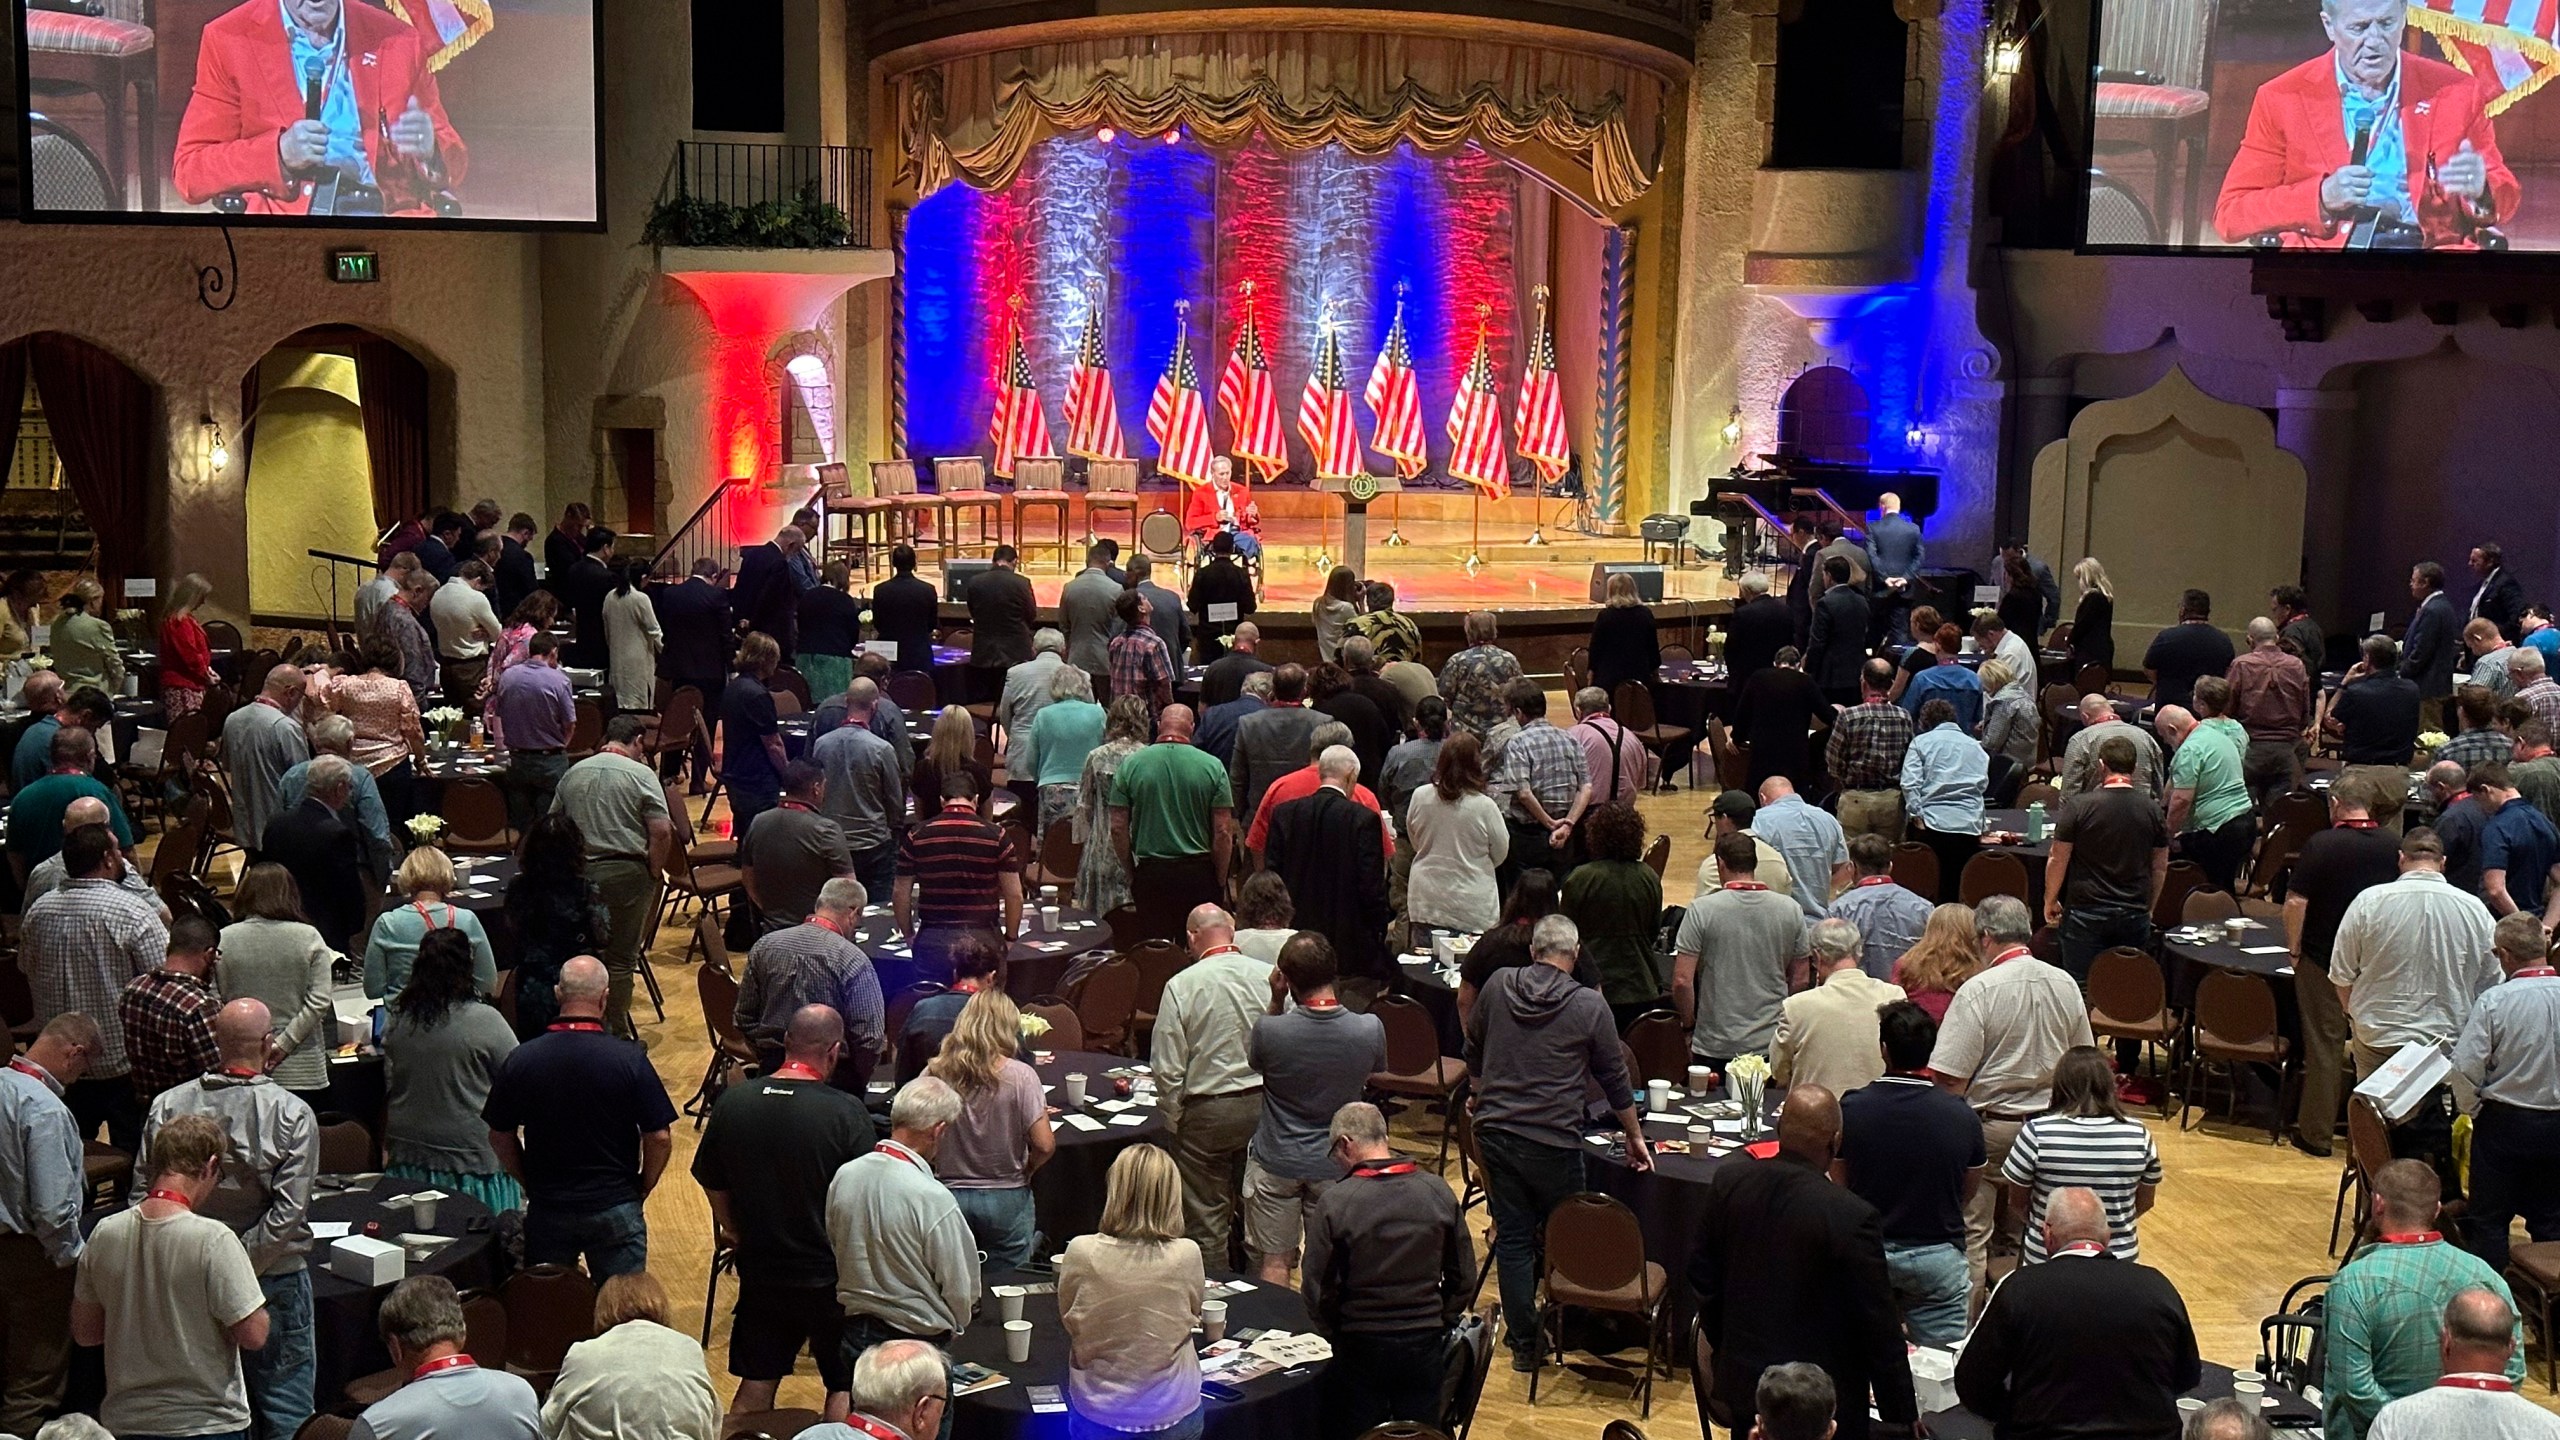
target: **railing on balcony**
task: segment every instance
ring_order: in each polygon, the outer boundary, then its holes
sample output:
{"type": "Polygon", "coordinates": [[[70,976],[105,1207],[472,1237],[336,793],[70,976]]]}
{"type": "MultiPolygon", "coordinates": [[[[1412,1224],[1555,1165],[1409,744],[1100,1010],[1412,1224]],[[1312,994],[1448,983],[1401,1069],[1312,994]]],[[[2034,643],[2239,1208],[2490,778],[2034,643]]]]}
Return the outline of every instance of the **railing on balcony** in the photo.
{"type": "Polygon", "coordinates": [[[869,248],[871,241],[873,152],[853,147],[679,140],[650,218],[647,239],[660,245],[773,248],[869,248]]]}

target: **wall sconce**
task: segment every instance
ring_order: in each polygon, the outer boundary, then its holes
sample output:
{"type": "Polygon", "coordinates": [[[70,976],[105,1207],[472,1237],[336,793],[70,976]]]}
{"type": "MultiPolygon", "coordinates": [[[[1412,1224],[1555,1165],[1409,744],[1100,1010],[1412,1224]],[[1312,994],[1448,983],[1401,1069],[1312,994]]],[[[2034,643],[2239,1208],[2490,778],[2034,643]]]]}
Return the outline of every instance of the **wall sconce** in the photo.
{"type": "Polygon", "coordinates": [[[1109,126],[1102,126],[1095,133],[1095,137],[1098,142],[1106,146],[1114,143],[1117,137],[1117,133],[1115,129],[1109,126]]]}
{"type": "Polygon", "coordinates": [[[2013,77],[2019,72],[2023,57],[2023,40],[2014,37],[2000,39],[1995,45],[1992,54],[1993,70],[2001,77],[2013,77]]]}
{"type": "Polygon", "coordinates": [[[208,414],[204,414],[199,419],[199,434],[204,439],[209,478],[227,469],[231,459],[222,427],[208,414]]]}
{"type": "Polygon", "coordinates": [[[1731,410],[1719,432],[1724,446],[1731,447],[1739,444],[1742,434],[1742,414],[1737,404],[1731,410]]]}
{"type": "Polygon", "coordinates": [[[1924,451],[1930,448],[1932,437],[1928,429],[1915,419],[1907,427],[1903,437],[1907,449],[1916,452],[1924,451]]]}

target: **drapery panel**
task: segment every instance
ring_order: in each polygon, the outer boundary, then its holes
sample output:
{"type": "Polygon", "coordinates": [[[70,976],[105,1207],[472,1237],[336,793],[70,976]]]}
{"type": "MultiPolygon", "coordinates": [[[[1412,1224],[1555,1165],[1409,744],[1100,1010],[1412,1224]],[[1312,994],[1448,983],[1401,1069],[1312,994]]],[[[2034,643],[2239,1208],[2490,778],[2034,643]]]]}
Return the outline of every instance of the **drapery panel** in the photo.
{"type": "Polygon", "coordinates": [[[1665,81],[1637,67],[1545,46],[1373,32],[1222,31],[1025,46],[960,57],[898,75],[893,81],[901,128],[901,176],[926,195],[957,179],[988,190],[1008,185],[1041,139],[1108,125],[1145,137],[1181,126],[1210,147],[1239,146],[1257,132],[1286,149],[1336,144],[1361,155],[1384,155],[1401,143],[1440,152],[1472,140],[1500,150],[1538,142],[1589,167],[1594,196],[1613,209],[1639,200],[1653,181],[1665,81]]]}
{"type": "Polygon", "coordinates": [[[423,364],[396,342],[369,335],[352,345],[357,371],[360,409],[371,472],[371,485],[377,530],[386,530],[422,513],[428,502],[428,377],[423,364]]]}
{"type": "Polygon", "coordinates": [[[21,423],[26,375],[26,350],[22,341],[0,345],[0,484],[4,484],[11,470],[21,423]]]}
{"type": "Polygon", "coordinates": [[[120,597],[122,583],[141,563],[148,493],[166,472],[158,461],[165,432],[151,386],[118,358],[75,337],[49,333],[32,336],[22,345],[65,477],[97,542],[99,579],[111,597],[120,597]]]}

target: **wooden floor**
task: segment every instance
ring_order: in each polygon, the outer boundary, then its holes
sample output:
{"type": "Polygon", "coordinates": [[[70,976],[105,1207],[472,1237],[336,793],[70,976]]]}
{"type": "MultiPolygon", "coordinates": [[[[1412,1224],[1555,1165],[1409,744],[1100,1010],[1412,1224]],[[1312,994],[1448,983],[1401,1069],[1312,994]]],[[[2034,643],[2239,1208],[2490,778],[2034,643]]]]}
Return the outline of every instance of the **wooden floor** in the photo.
{"type": "MultiPolygon", "coordinates": [[[[2268,1142],[2264,1133],[2214,1127],[2190,1132],[2146,1116],[2167,1168],[2157,1207],[2142,1220],[2143,1259],[2169,1275],[2186,1300],[2206,1358],[2241,1367],[2255,1357],[2259,1319],[2275,1310],[2290,1283],[2334,1268],[2324,1249],[2341,1167],[2268,1142]]],[[[1547,1372],[1536,1407],[1527,1404],[1525,1379],[1496,1363],[1474,1433],[1500,1440],[1566,1435],[1593,1436],[1610,1419],[1637,1417],[1628,1387],[1547,1372]]],[[[648,1203],[652,1268],[680,1303],[676,1328],[697,1332],[711,1241],[707,1205],[688,1172],[697,1132],[683,1120],[665,1181],[648,1203]]],[[[643,1037],[670,1092],[681,1103],[699,1081],[708,1050],[692,974],[683,961],[683,927],[666,930],[651,962],[670,1003],[663,1024],[641,1011],[643,1037]]],[[[1707,795],[1682,791],[1640,802],[1651,826],[1675,838],[1665,886],[1671,903],[1685,902],[1706,847],[1702,838],[1707,795]]],[[[1684,1381],[1659,1385],[1647,1436],[1696,1437],[1694,1398],[1684,1381]]],[[[713,1329],[710,1366],[723,1396],[735,1387],[724,1372],[729,1285],[713,1329]]],[[[815,1407],[820,1393],[814,1370],[804,1358],[800,1372],[783,1387],[782,1404],[815,1407]]],[[[2537,1364],[2525,1392],[2546,1407],[2560,1409],[2537,1364]]]]}

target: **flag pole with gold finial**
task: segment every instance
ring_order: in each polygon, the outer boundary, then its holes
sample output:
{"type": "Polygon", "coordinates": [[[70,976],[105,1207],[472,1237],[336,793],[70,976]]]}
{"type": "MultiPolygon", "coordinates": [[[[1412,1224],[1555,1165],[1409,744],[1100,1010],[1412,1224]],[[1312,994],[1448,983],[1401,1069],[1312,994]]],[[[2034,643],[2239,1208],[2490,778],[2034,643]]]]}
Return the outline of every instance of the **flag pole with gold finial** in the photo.
{"type": "MultiPolygon", "coordinates": [[[[1390,547],[1403,547],[1410,543],[1400,532],[1400,504],[1402,490],[1400,486],[1390,497],[1390,531],[1381,544],[1390,547]]],[[[1401,307],[1405,296],[1409,289],[1409,282],[1399,279],[1394,286],[1397,306],[1397,318],[1401,319],[1401,307]]]]}
{"type": "MultiPolygon", "coordinates": [[[[1484,486],[1469,479],[1467,483],[1471,494],[1471,537],[1469,551],[1464,562],[1464,569],[1471,577],[1485,565],[1481,553],[1481,508],[1484,486]]],[[[1489,303],[1479,302],[1476,308],[1479,319],[1477,350],[1481,352],[1485,343],[1487,322],[1492,308],[1489,303]]]]}
{"type": "MultiPolygon", "coordinates": [[[[1544,498],[1543,487],[1532,473],[1532,530],[1524,543],[1529,546],[1545,546],[1550,544],[1543,535],[1539,519],[1538,502],[1544,498]]],[[[1533,333],[1532,345],[1539,343],[1538,336],[1544,336],[1547,324],[1547,307],[1550,289],[1542,283],[1533,287],[1532,294],[1535,300],[1537,331],[1533,333]]]]}

